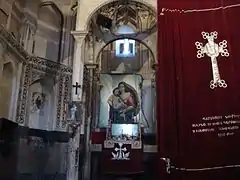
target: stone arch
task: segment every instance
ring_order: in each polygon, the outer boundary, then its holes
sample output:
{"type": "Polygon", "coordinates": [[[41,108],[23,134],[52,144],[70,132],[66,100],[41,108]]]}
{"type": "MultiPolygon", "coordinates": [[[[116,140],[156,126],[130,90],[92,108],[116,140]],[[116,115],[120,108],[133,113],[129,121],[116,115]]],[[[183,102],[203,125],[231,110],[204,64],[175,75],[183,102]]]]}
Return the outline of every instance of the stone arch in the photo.
{"type": "Polygon", "coordinates": [[[36,78],[34,82],[33,81],[29,87],[29,95],[28,100],[29,98],[28,106],[28,110],[29,114],[28,119],[28,126],[31,128],[49,130],[53,130],[54,126],[54,122],[55,110],[54,111],[55,105],[55,98],[54,93],[55,95],[55,89],[54,80],[51,78],[36,78]]]}
{"type": "Polygon", "coordinates": [[[63,30],[64,18],[62,13],[58,7],[57,6],[57,5],[50,1],[40,3],[38,9],[37,16],[38,20],[37,25],[37,31],[35,37],[35,43],[34,52],[38,54],[35,55],[42,55],[39,57],[44,56],[41,58],[46,58],[51,60],[59,62],[61,60],[62,42],[63,30]],[[49,29],[44,33],[44,36],[49,36],[45,38],[45,43],[43,42],[44,40],[42,40],[42,46],[45,45],[45,47],[40,47],[42,48],[38,51],[36,50],[37,44],[41,36],[40,29],[40,23],[44,23],[46,25],[44,26],[49,26],[48,22],[49,23],[54,26],[50,27],[52,31],[51,33],[49,29]],[[52,55],[55,53],[53,53],[55,50],[57,55],[57,57],[55,57],[56,55],[52,55]],[[46,14],[50,16],[46,18],[46,14]],[[46,52],[43,51],[44,48],[46,52]],[[49,17],[53,17],[54,18],[49,18],[49,17]],[[45,12],[43,11],[47,11],[47,13],[45,12]]]}
{"type": "MultiPolygon", "coordinates": [[[[98,5],[97,7],[93,8],[92,9],[89,13],[89,15],[86,20],[85,23],[84,27],[84,31],[88,32],[90,28],[91,20],[94,14],[101,8],[107,5],[116,1],[118,0],[107,0],[107,1],[98,5]]],[[[142,4],[150,8],[153,12],[157,12],[157,11],[156,7],[155,7],[146,0],[134,0],[134,2],[137,2],[142,4]]]]}
{"type": "MultiPolygon", "coordinates": [[[[145,46],[149,51],[153,59],[154,60],[151,62],[149,62],[153,65],[157,63],[156,57],[155,56],[152,50],[146,43],[146,42],[140,40],[135,38],[130,38],[132,39],[136,41],[137,41],[145,46]]],[[[99,60],[102,50],[111,43],[117,40],[121,39],[123,38],[116,38],[114,39],[113,39],[105,44],[102,44],[101,48],[100,49],[97,53],[96,59],[96,63],[98,64],[100,63],[99,60]]]]}

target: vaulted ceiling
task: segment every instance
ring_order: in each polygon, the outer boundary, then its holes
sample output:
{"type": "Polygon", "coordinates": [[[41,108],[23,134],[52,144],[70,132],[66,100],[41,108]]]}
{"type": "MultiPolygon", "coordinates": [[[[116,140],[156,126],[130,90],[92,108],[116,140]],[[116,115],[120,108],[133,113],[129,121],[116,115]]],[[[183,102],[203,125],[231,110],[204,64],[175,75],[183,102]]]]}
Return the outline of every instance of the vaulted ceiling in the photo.
{"type": "Polygon", "coordinates": [[[128,34],[129,38],[133,37],[138,39],[142,39],[152,33],[155,32],[157,19],[156,12],[152,9],[144,4],[134,1],[128,1],[124,0],[126,1],[115,1],[106,5],[101,8],[93,15],[91,23],[91,27],[93,32],[100,38],[105,41],[109,41],[105,39],[109,39],[120,38],[121,35],[118,35],[115,33],[120,26],[123,25],[127,25],[133,28],[135,32],[135,34],[128,34]],[[96,23],[96,20],[99,14],[104,16],[112,21],[112,25],[111,28],[106,28],[96,23]]]}

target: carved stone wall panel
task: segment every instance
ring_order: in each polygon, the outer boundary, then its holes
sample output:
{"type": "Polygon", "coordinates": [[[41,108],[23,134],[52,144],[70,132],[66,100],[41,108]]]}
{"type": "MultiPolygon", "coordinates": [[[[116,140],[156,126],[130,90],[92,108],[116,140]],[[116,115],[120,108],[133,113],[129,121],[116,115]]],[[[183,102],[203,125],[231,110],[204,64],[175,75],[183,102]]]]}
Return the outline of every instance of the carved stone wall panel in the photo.
{"type": "MultiPolygon", "coordinates": [[[[69,83],[71,82],[71,78],[69,76],[65,76],[64,79],[64,84],[62,88],[63,88],[63,102],[62,107],[64,107],[68,104],[69,98],[69,90],[70,92],[69,86],[70,88],[69,83]]],[[[66,111],[62,116],[62,123],[61,121],[62,128],[66,128],[67,123],[66,118],[66,113],[65,115],[66,111]]]]}
{"type": "Polygon", "coordinates": [[[60,76],[58,82],[59,82],[58,85],[58,93],[57,108],[56,123],[56,128],[60,128],[60,126],[62,114],[62,112],[61,114],[62,110],[61,106],[62,104],[63,90],[63,84],[64,80],[63,76],[60,76]]]}
{"type": "Polygon", "coordinates": [[[19,108],[17,114],[17,122],[20,124],[24,124],[24,123],[26,120],[26,111],[28,95],[28,90],[31,74],[31,69],[29,64],[28,64],[24,66],[23,77],[23,79],[19,89],[20,89],[19,104],[19,108]]]}
{"type": "Polygon", "coordinates": [[[28,101],[28,93],[30,85],[35,81],[41,78],[42,75],[51,77],[51,78],[55,79],[58,87],[58,91],[56,113],[56,119],[53,119],[53,121],[56,121],[56,128],[66,127],[66,123],[62,123],[62,126],[60,122],[64,119],[64,115],[65,105],[69,99],[69,82],[71,79],[72,71],[72,67],[67,66],[59,63],[54,62],[44,59],[29,55],[19,43],[4,27],[0,25],[0,41],[7,46],[7,51],[13,54],[19,62],[20,61],[23,65],[22,74],[21,76],[18,101],[16,121],[20,124],[24,125],[27,121],[28,115],[27,109],[28,101]]]}

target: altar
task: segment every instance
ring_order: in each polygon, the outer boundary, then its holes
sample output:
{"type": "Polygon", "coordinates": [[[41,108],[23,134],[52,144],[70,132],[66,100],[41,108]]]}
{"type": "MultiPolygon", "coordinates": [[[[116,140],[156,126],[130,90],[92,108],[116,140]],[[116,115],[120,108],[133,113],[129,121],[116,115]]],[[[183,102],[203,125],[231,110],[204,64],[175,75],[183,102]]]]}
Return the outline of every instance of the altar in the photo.
{"type": "Polygon", "coordinates": [[[143,151],[143,147],[141,139],[141,129],[137,123],[133,124],[111,124],[111,127],[99,132],[92,132],[92,143],[97,144],[101,146],[101,152],[100,163],[101,171],[106,174],[136,174],[144,172],[143,159],[142,160],[143,151]]]}
{"type": "Polygon", "coordinates": [[[147,101],[142,101],[144,96],[142,92],[143,91],[142,86],[144,80],[141,75],[127,74],[118,75],[112,74],[100,74],[100,82],[104,85],[99,93],[101,98],[100,103],[99,124],[100,128],[96,131],[92,132],[92,144],[97,145],[101,152],[100,155],[100,164],[101,172],[105,174],[136,174],[144,172],[144,165],[143,161],[144,147],[142,139],[142,135],[145,129],[147,129],[149,125],[148,119],[154,118],[149,110],[150,105],[146,105],[147,101]]]}

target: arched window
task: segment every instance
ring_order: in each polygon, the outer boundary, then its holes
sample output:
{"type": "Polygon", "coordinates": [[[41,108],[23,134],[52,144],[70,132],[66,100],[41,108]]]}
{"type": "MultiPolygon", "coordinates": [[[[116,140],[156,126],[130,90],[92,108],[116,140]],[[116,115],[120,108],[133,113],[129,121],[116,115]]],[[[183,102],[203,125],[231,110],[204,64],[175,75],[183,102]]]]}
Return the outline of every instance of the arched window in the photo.
{"type": "MultiPolygon", "coordinates": [[[[121,57],[128,57],[135,56],[135,40],[129,39],[121,39],[116,41],[116,56],[121,57]]],[[[133,29],[131,27],[124,25],[122,26],[120,26],[116,32],[117,35],[126,34],[131,34],[135,33],[133,29]]]]}

